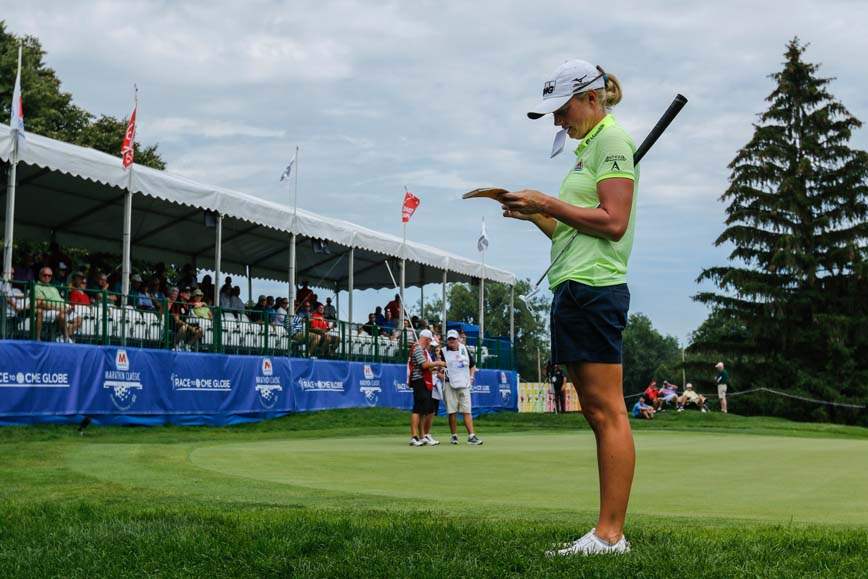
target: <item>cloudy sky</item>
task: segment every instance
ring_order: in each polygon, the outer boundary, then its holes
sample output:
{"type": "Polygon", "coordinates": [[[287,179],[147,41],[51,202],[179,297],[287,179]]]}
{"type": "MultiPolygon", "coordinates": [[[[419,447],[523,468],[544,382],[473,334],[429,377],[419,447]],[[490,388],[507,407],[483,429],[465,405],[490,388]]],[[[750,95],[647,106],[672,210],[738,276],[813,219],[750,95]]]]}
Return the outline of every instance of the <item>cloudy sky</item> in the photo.
{"type": "MultiPolygon", "coordinates": [[[[868,53],[868,2],[768,2],[469,2],[249,1],[245,2],[91,1],[71,11],[68,1],[2,2],[2,15],[13,33],[38,35],[53,67],[78,104],[97,114],[128,115],[133,82],[140,86],[139,139],[157,143],[172,172],[288,203],[277,178],[297,144],[302,148],[300,207],[399,235],[402,186],[406,184],[423,199],[408,236],[474,258],[480,219],[485,215],[491,240],[487,262],[535,280],[547,263],[548,244],[530,225],[503,219],[494,203],[460,201],[461,192],[480,186],[530,187],[554,194],[571,163],[569,154],[547,159],[554,131],[549,120],[530,121],[523,115],[559,62],[576,56],[601,65],[620,77],[626,97],[614,112],[639,142],[678,91],[691,100],[679,119],[643,162],[635,243],[631,264],[632,311],[647,313],[661,330],[683,339],[705,318],[706,309],[689,298],[700,289],[694,281],[703,267],[723,263],[728,252],[711,244],[722,230],[723,205],[717,200],[727,185],[727,164],[749,135],[772,85],[766,75],[779,70],[785,43],[795,35],[811,43],[807,58],[823,64],[822,74],[838,78],[831,89],[857,117],[868,120],[868,84],[863,57],[868,53]]],[[[854,139],[859,148],[868,146],[864,129],[854,139]]],[[[382,301],[369,293],[364,302],[382,301]]]]}

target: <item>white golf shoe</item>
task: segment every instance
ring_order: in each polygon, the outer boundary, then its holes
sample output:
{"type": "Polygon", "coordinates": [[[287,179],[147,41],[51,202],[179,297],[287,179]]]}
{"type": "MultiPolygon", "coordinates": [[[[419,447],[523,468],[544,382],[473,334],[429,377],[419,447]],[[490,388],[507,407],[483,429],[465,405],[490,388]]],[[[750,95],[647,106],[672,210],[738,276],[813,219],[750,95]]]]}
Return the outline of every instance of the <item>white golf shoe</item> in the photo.
{"type": "Polygon", "coordinates": [[[579,539],[556,550],[549,551],[545,554],[550,557],[563,556],[610,554],[624,554],[630,552],[630,543],[622,536],[620,540],[614,544],[610,544],[597,536],[594,528],[585,535],[579,539]]]}
{"type": "Polygon", "coordinates": [[[434,446],[438,445],[441,443],[439,441],[433,438],[430,434],[426,434],[423,438],[423,439],[427,445],[434,446]]]}

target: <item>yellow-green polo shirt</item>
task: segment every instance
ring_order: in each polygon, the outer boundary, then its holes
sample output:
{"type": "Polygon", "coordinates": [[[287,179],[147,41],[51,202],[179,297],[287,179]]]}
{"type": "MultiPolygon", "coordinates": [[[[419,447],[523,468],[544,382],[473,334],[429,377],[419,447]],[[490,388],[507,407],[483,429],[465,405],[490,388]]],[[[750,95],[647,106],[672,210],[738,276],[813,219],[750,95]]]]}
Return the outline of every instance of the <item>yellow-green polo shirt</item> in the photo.
{"type": "MultiPolygon", "coordinates": [[[[599,206],[600,202],[597,192],[597,184],[606,178],[627,178],[634,181],[632,205],[627,229],[621,240],[616,242],[579,233],[564,253],[553,266],[548,275],[549,286],[552,290],[565,281],[572,280],[592,286],[600,287],[627,283],[627,266],[633,243],[639,172],[632,162],[636,147],[632,139],[610,113],[590,130],[576,150],[576,164],[563,180],[559,195],[560,200],[580,207],[593,208],[599,206]]],[[[575,230],[559,221],[552,238],[551,259],[555,259],[575,230]]]]}

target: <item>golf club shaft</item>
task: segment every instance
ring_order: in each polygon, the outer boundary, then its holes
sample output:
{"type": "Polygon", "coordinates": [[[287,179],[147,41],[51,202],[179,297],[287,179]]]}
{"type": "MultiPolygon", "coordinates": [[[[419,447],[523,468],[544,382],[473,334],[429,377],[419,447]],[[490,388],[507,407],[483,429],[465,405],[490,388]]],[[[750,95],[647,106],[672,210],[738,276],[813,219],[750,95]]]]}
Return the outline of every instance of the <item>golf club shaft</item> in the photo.
{"type": "MultiPolygon", "coordinates": [[[[638,164],[640,161],[655,143],[687,103],[687,98],[680,94],[677,94],[673,101],[634,153],[634,166],[638,164]]],[[[539,286],[545,278],[553,266],[570,246],[578,234],[579,230],[574,230],[570,237],[559,253],[555,257],[536,283],[533,289],[539,286]]]]}

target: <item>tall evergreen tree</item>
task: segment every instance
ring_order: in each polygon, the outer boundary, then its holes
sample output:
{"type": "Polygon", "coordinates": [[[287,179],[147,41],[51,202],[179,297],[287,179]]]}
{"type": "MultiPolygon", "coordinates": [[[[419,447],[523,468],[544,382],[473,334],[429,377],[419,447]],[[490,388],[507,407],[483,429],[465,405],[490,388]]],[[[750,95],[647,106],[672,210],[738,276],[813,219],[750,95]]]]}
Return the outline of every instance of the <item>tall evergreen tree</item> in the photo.
{"type": "MultiPolygon", "coordinates": [[[[760,115],[752,138],[731,163],[730,185],[720,200],[728,202],[726,228],[715,243],[734,245],[728,266],[705,269],[697,280],[712,280],[722,292],[702,292],[695,299],[713,306],[748,330],[748,340],[741,335],[732,340],[718,334],[711,340],[697,342],[693,347],[738,356],[747,365],[738,373],[752,385],[794,390],[827,400],[846,398],[865,401],[868,396],[868,319],[866,273],[868,233],[868,153],[849,147],[852,132],[862,124],[827,91],[832,79],[817,76],[819,66],[802,60],[806,47],[796,38],[787,45],[783,70],[770,76],[778,85],[766,99],[770,108],[760,115]]],[[[802,417],[854,419],[854,412],[816,411],[801,405],[788,413],[802,417]]]]}

